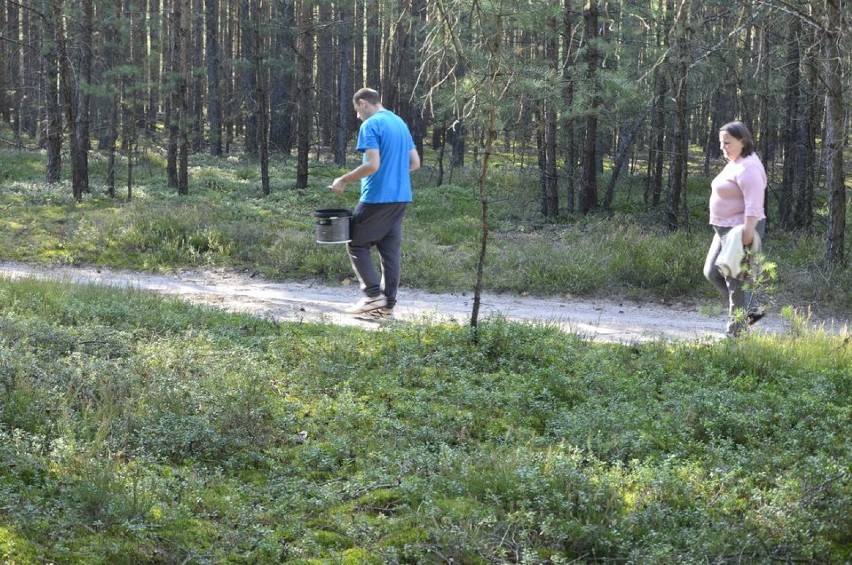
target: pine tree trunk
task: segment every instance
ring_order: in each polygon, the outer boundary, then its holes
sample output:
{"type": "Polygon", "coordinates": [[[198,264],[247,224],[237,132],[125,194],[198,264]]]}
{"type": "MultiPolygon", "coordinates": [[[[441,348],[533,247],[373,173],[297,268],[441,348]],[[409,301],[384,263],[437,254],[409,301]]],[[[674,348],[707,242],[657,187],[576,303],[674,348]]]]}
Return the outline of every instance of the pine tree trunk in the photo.
{"type": "MultiPolygon", "coordinates": [[[[107,100],[106,131],[102,141],[101,149],[106,149],[108,158],[106,183],[108,195],[113,199],[116,194],[116,180],[117,176],[116,165],[118,136],[120,119],[121,81],[118,85],[113,85],[106,96],[107,100]]],[[[110,11],[105,18],[107,23],[104,41],[104,59],[105,65],[104,74],[108,76],[115,76],[120,65],[120,56],[123,51],[121,43],[120,20],[119,16],[122,11],[121,0],[112,0],[108,7],[110,11]]]]}
{"type": "Polygon", "coordinates": [[[801,82],[799,45],[800,37],[800,20],[796,17],[791,17],[787,26],[786,47],[786,65],[788,69],[785,90],[785,110],[783,114],[785,118],[783,147],[784,157],[782,180],[778,192],[778,220],[781,227],[788,230],[793,224],[794,189],[797,173],[798,140],[797,135],[803,115],[804,108],[799,108],[801,82]]]}
{"type": "Polygon", "coordinates": [[[55,12],[52,7],[52,0],[43,0],[43,14],[44,21],[41,54],[41,62],[43,70],[40,74],[43,78],[43,87],[45,94],[45,126],[46,130],[45,135],[47,153],[46,174],[46,183],[56,183],[61,179],[62,117],[62,111],[59,101],[59,91],[55,79],[59,72],[58,61],[58,39],[59,31],[55,12]]]}
{"type": "MultiPolygon", "coordinates": [[[[322,26],[317,29],[317,42],[316,71],[317,93],[315,97],[320,139],[323,147],[331,147],[334,143],[338,108],[335,102],[337,92],[335,85],[336,70],[334,66],[335,53],[333,38],[337,26],[322,26]]],[[[317,2],[318,18],[320,22],[333,22],[334,18],[331,2],[327,1],[317,2]]]]}
{"type": "MultiPolygon", "coordinates": [[[[352,90],[356,90],[366,85],[364,65],[366,61],[366,52],[364,42],[366,36],[366,32],[365,28],[366,20],[365,8],[366,4],[365,0],[356,0],[354,3],[355,8],[353,34],[354,53],[352,83],[352,90]]],[[[353,112],[349,113],[348,131],[357,131],[359,126],[357,115],[353,112]]]]}
{"type": "Polygon", "coordinates": [[[178,159],[178,193],[182,195],[188,195],[188,168],[190,117],[189,85],[190,75],[190,46],[189,27],[190,7],[189,0],[175,0],[176,4],[180,5],[180,16],[177,20],[179,27],[178,33],[179,43],[179,75],[178,102],[180,106],[178,159]]]}
{"type": "MultiPolygon", "coordinates": [[[[814,206],[814,194],[816,163],[816,138],[823,106],[821,100],[814,94],[819,88],[820,80],[816,58],[811,49],[802,62],[805,75],[803,83],[799,89],[799,108],[804,108],[802,118],[799,122],[796,134],[796,166],[795,189],[796,198],[794,223],[796,227],[810,230],[813,224],[814,206]]],[[[809,40],[816,42],[816,34],[812,33],[809,40]]]]}
{"type": "MultiPolygon", "coordinates": [[[[37,139],[40,148],[44,147],[42,139],[38,139],[39,118],[38,97],[25,95],[24,92],[38,92],[41,88],[41,75],[40,62],[36,56],[23,56],[21,60],[19,83],[24,86],[18,113],[19,121],[16,134],[18,139],[19,147],[23,147],[22,135],[26,134],[37,139]]],[[[32,10],[23,9],[20,13],[20,29],[22,36],[33,39],[36,44],[42,22],[32,10]]],[[[53,69],[54,76],[58,76],[58,70],[53,69]]],[[[42,29],[42,35],[46,35],[42,29]]]]}
{"type": "Polygon", "coordinates": [[[164,34],[167,39],[167,53],[166,57],[168,82],[166,84],[165,117],[168,130],[167,151],[167,163],[166,168],[167,172],[168,186],[172,188],[178,188],[179,184],[178,173],[178,146],[179,130],[178,75],[178,66],[179,46],[178,34],[180,11],[179,4],[181,0],[169,0],[172,4],[164,34]]]}
{"type": "Polygon", "coordinates": [[[365,10],[367,42],[366,65],[367,73],[365,86],[376,89],[381,88],[381,25],[380,12],[381,0],[366,0],[365,10]]]}
{"type": "Polygon", "coordinates": [[[254,69],[256,76],[255,81],[256,85],[255,102],[257,113],[257,139],[261,168],[261,177],[262,191],[265,196],[270,194],[268,132],[268,95],[266,73],[263,57],[261,26],[261,20],[266,17],[260,1],[256,1],[258,5],[254,6],[253,25],[254,42],[255,48],[254,69]]]}
{"type": "Polygon", "coordinates": [[[254,34],[252,30],[251,16],[252,4],[251,0],[241,0],[240,7],[241,59],[244,63],[240,72],[241,97],[244,104],[243,111],[245,127],[244,135],[245,151],[248,156],[254,158],[258,157],[257,132],[257,112],[255,107],[256,77],[252,64],[258,46],[254,45],[254,34]]]}
{"type": "Polygon", "coordinates": [[[92,47],[93,35],[93,9],[92,0],[82,0],[80,6],[80,29],[75,51],[80,53],[78,81],[75,89],[76,93],[76,107],[74,131],[78,139],[76,146],[78,153],[76,160],[80,173],[81,190],[86,193],[90,192],[89,177],[88,154],[91,148],[90,135],[90,95],[92,80],[92,63],[94,56],[92,47]]]}
{"type": "Polygon", "coordinates": [[[583,169],[583,176],[580,200],[580,211],[585,215],[598,207],[597,188],[597,170],[598,114],[600,103],[598,79],[599,54],[597,42],[598,16],[597,0],[591,0],[584,9],[586,56],[586,78],[588,86],[592,91],[590,97],[591,102],[586,121],[585,143],[583,169]]]}
{"type": "Polygon", "coordinates": [[[270,97],[270,144],[272,148],[286,154],[291,152],[293,145],[293,90],[294,76],[292,60],[293,38],[291,30],[294,26],[294,6],[292,0],[277,0],[275,4],[275,12],[274,20],[278,24],[275,30],[274,49],[273,58],[287,63],[278,63],[271,68],[272,78],[270,97]]]}
{"type": "Polygon", "coordinates": [[[559,214],[558,177],[556,160],[557,116],[552,103],[547,103],[544,114],[544,148],[545,166],[543,172],[545,181],[544,186],[543,211],[545,218],[556,218],[559,214]]]}
{"type": "Polygon", "coordinates": [[[73,73],[68,53],[67,43],[68,39],[61,23],[63,20],[64,0],[54,0],[53,5],[54,12],[53,17],[56,23],[57,51],[59,70],[60,86],[65,117],[65,123],[70,133],[70,145],[69,150],[72,173],[72,196],[78,202],[82,200],[83,193],[88,189],[88,174],[84,143],[81,138],[80,125],[78,114],[78,101],[74,93],[73,73]]]}
{"type": "Polygon", "coordinates": [[[644,123],[648,113],[647,109],[631,127],[624,126],[621,129],[618,142],[618,150],[613,164],[612,173],[607,187],[603,208],[608,211],[611,210],[612,203],[614,198],[615,188],[620,175],[627,163],[633,143],[636,138],[636,133],[644,123]]]}
{"type": "Polygon", "coordinates": [[[210,154],[219,157],[222,153],[222,127],[221,102],[219,84],[219,70],[220,54],[219,49],[218,0],[205,0],[206,44],[207,114],[209,133],[208,141],[210,154]]]}
{"type": "Polygon", "coordinates": [[[152,135],[156,129],[162,81],[160,68],[164,54],[167,49],[162,31],[162,13],[160,7],[160,0],[149,0],[148,41],[151,46],[147,67],[147,107],[145,113],[145,131],[148,135],[152,135]]]}
{"type": "MultiPolygon", "coordinates": [[[[10,102],[8,92],[12,91],[11,87],[13,74],[13,68],[9,61],[13,58],[8,55],[6,46],[0,45],[0,120],[11,125],[11,116],[10,111],[12,107],[12,103],[10,102]]],[[[0,29],[5,30],[9,29],[7,17],[7,6],[0,4],[0,29]]],[[[12,5],[8,8],[11,12],[12,5]]]]}
{"type": "Polygon", "coordinates": [[[133,81],[128,93],[131,99],[131,105],[133,116],[134,132],[130,139],[135,139],[135,130],[146,128],[145,103],[145,75],[144,70],[148,52],[146,37],[147,19],[146,12],[147,0],[128,0],[127,5],[126,16],[130,24],[131,35],[129,49],[130,49],[133,81]]]}
{"type": "Polygon", "coordinates": [[[334,163],[341,166],[346,165],[346,152],[349,135],[349,128],[350,118],[353,113],[352,96],[354,92],[352,85],[352,67],[353,31],[351,22],[353,18],[353,13],[347,3],[342,3],[338,8],[338,18],[341,23],[338,32],[338,47],[337,98],[338,104],[336,125],[337,123],[334,151],[334,163]]]}
{"type": "Polygon", "coordinates": [[[574,101],[574,78],[571,71],[575,63],[574,59],[575,55],[573,36],[572,0],[565,0],[563,9],[561,79],[563,87],[562,92],[563,111],[561,120],[562,138],[561,152],[563,156],[566,187],[567,213],[575,213],[575,190],[576,166],[575,121],[569,114],[574,101]]]}
{"type": "Polygon", "coordinates": [[[842,267],[845,263],[846,190],[845,185],[843,151],[846,138],[845,133],[842,72],[840,43],[843,33],[841,26],[843,20],[840,5],[842,0],[826,0],[825,28],[823,34],[825,69],[826,103],[826,120],[825,143],[827,159],[826,182],[828,193],[828,226],[826,236],[825,262],[832,267],[842,267]]]}
{"type": "Polygon", "coordinates": [[[667,210],[667,225],[670,230],[676,230],[679,225],[679,217],[686,185],[688,152],[687,110],[687,76],[689,29],[689,12],[691,8],[689,0],[682,0],[676,18],[672,51],[673,55],[672,66],[672,81],[675,91],[675,98],[674,127],[672,165],[669,198],[667,210]]]}
{"type": "Polygon", "coordinates": [[[298,0],[297,17],[297,26],[299,33],[297,52],[297,74],[296,78],[297,98],[296,104],[297,110],[297,169],[296,188],[301,190],[307,188],[309,173],[308,166],[310,150],[312,123],[314,116],[313,101],[313,72],[314,54],[312,29],[313,25],[313,5],[311,0],[298,0]]]}
{"type": "MultiPolygon", "coordinates": [[[[543,178],[542,211],[543,215],[548,218],[553,218],[559,215],[558,184],[558,177],[556,160],[557,152],[557,114],[552,100],[545,100],[543,109],[542,138],[544,164],[540,171],[543,178]]],[[[547,37],[544,42],[544,56],[547,65],[557,72],[560,68],[557,39],[557,23],[555,18],[548,18],[547,37]]]]}
{"type": "Polygon", "coordinates": [[[203,122],[204,118],[204,101],[203,97],[204,91],[203,82],[204,78],[200,71],[203,67],[204,49],[204,12],[202,0],[192,0],[191,45],[191,69],[190,73],[191,81],[191,125],[190,146],[193,153],[201,152],[203,146],[204,136],[203,122]]]}
{"type": "Polygon", "coordinates": [[[236,18],[232,15],[237,13],[239,0],[221,0],[227,5],[227,10],[220,10],[220,33],[224,33],[224,39],[222,49],[223,57],[222,61],[226,65],[225,78],[222,82],[223,90],[222,96],[223,134],[223,152],[229,154],[236,135],[237,109],[235,98],[234,76],[235,72],[233,62],[238,59],[236,35],[237,37],[237,25],[236,18]]]}

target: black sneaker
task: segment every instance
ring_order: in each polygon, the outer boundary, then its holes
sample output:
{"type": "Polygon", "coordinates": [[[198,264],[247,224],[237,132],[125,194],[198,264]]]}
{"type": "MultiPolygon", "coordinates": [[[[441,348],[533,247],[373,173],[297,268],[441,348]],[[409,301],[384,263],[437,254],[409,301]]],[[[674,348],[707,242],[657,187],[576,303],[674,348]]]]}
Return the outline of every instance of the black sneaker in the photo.
{"type": "Polygon", "coordinates": [[[765,311],[762,309],[756,309],[754,310],[750,310],[747,314],[747,321],[748,325],[752,325],[756,323],[762,319],[765,315],[765,311]]]}

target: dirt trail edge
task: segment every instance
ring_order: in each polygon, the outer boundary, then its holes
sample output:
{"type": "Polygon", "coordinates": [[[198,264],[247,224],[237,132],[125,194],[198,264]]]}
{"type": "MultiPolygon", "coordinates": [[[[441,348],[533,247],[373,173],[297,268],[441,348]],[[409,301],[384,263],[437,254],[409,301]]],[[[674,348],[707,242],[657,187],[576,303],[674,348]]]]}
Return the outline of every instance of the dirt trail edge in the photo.
{"type": "MultiPolygon", "coordinates": [[[[332,287],[313,282],[274,282],[238,272],[217,270],[190,270],[168,275],[113,270],[91,267],[48,267],[0,261],[0,276],[8,279],[29,278],[147,290],[178,297],[191,302],[276,320],[327,323],[365,328],[375,328],[386,325],[354,318],[341,312],[342,308],[360,297],[356,283],[332,287]]],[[[670,305],[619,301],[543,298],[509,295],[487,294],[482,297],[481,317],[500,316],[508,320],[552,325],[589,340],[626,343],[646,342],[661,339],[676,341],[722,339],[725,319],[722,313],[712,316],[703,315],[694,308],[678,304],[670,305]]],[[[470,319],[472,297],[466,294],[434,294],[402,287],[394,314],[397,321],[451,321],[465,325],[470,319]]],[[[786,333],[790,325],[775,312],[770,312],[752,331],[771,333],[786,333]]],[[[829,320],[820,322],[827,329],[847,332],[848,320],[829,320]]]]}

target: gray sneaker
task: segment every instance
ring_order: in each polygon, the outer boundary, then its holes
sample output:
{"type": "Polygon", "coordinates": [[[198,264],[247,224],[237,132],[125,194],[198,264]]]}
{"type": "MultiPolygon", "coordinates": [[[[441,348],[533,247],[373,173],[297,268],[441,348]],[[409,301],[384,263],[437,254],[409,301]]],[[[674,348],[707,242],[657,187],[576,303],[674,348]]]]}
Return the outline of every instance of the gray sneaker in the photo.
{"type": "Polygon", "coordinates": [[[365,314],[372,319],[377,320],[388,320],[393,319],[394,315],[393,308],[384,307],[382,308],[378,308],[365,314]]]}
{"type": "Polygon", "coordinates": [[[748,331],[748,322],[744,320],[731,319],[727,324],[726,331],[726,336],[728,337],[735,338],[748,331]]]}
{"type": "Polygon", "coordinates": [[[364,297],[357,302],[344,309],[347,314],[362,314],[386,307],[387,303],[387,298],[382,294],[374,297],[364,297]]]}

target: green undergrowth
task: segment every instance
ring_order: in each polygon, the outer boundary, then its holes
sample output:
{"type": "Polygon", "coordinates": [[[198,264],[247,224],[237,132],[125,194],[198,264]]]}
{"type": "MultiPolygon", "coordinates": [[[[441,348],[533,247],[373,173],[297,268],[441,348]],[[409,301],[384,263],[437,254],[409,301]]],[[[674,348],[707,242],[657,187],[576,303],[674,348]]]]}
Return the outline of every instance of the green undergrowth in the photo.
{"type": "Polygon", "coordinates": [[[499,318],[484,320],[474,341],[469,328],[430,321],[396,323],[377,331],[309,324],[286,324],[199,307],[144,292],[42,282],[0,280],[0,561],[12,563],[552,563],[597,562],[663,563],[778,562],[846,563],[852,558],[852,444],[849,436],[852,354],[849,336],[801,328],[787,337],[753,336],[738,340],[624,346],[588,342],[550,326],[513,324],[499,318]]]}
{"type": "MultiPolygon", "coordinates": [[[[105,157],[94,150],[90,156],[92,192],[75,204],[68,180],[50,187],[43,182],[43,155],[37,152],[0,151],[0,210],[0,258],[41,264],[82,265],[160,271],[190,267],[248,270],[276,280],[313,279],[335,284],[353,275],[342,246],[315,244],[314,210],[322,208],[354,207],[358,188],[353,184],[345,195],[333,195],[326,186],[345,169],[312,161],[309,187],[301,192],[294,189],[295,163],[291,157],[275,156],[271,168],[271,195],[262,195],[257,164],[236,155],[218,159],[194,154],[190,169],[190,195],[180,196],[165,184],[163,157],[150,150],[137,156],[132,197],[128,202],[126,187],[116,186],[116,199],[105,195],[105,157]]],[[[484,279],[485,290],[520,294],[632,298],[640,300],[700,300],[717,298],[716,291],[702,278],[703,259],[712,234],[706,223],[707,179],[692,179],[688,187],[689,217],[675,234],[663,229],[662,210],[647,212],[637,178],[624,177],[610,214],[570,215],[546,220],[539,214],[537,175],[530,170],[495,167],[488,176],[490,234],[484,279]]],[[[403,252],[403,285],[438,292],[464,292],[473,288],[480,241],[480,207],[470,168],[453,173],[452,184],[436,187],[428,155],[425,168],[414,175],[415,199],[407,214],[403,252]]],[[[821,234],[791,234],[771,232],[766,244],[767,259],[779,263],[778,293],[783,303],[810,304],[834,314],[852,313],[852,267],[828,270],[821,266],[822,248],[821,234]]]]}

